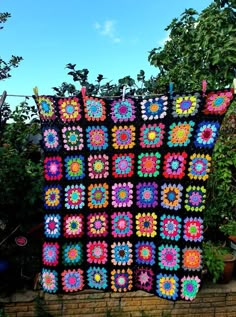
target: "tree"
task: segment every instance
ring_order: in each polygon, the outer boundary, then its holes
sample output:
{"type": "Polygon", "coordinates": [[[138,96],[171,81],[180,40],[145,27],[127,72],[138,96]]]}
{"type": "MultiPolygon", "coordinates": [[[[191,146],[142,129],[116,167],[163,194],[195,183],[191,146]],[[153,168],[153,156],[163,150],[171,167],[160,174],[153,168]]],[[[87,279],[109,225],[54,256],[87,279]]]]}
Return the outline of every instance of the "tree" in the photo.
{"type": "MultiPolygon", "coordinates": [[[[2,80],[11,77],[10,72],[12,69],[18,67],[18,66],[20,62],[23,58],[19,56],[14,56],[13,54],[9,60],[10,61],[5,61],[0,57],[0,80],[2,80]]],[[[3,29],[3,24],[11,17],[10,13],[6,12],[2,13],[0,13],[0,30],[3,29]]]]}
{"type": "Polygon", "coordinates": [[[163,47],[154,48],[149,54],[148,58],[151,64],[160,69],[156,79],[156,88],[159,92],[165,90],[167,83],[173,81],[176,91],[200,89],[201,85],[201,81],[206,78],[209,89],[226,87],[232,83],[236,69],[236,49],[235,45],[236,37],[236,0],[216,0],[200,13],[192,9],[188,9],[178,18],[173,19],[165,30],[169,32],[169,39],[163,47]]]}

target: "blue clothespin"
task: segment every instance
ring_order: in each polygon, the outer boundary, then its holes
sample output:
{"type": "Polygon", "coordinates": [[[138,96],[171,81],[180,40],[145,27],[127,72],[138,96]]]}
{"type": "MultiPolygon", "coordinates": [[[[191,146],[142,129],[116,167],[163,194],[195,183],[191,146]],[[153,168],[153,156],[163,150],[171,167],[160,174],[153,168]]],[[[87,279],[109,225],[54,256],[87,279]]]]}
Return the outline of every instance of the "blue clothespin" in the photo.
{"type": "Polygon", "coordinates": [[[175,83],[171,82],[169,84],[169,89],[170,99],[174,98],[173,97],[173,90],[174,84],[175,83]]]}

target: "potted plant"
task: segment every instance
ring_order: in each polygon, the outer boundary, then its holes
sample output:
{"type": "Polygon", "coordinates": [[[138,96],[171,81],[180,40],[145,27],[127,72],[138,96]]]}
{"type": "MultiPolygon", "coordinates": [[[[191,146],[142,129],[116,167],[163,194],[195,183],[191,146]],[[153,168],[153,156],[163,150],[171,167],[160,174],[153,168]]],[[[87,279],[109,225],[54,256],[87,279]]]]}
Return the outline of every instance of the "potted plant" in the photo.
{"type": "Polygon", "coordinates": [[[227,223],[223,224],[219,227],[220,231],[224,233],[228,238],[230,241],[230,245],[233,250],[233,252],[236,256],[236,220],[229,220],[227,223]]]}
{"type": "Polygon", "coordinates": [[[215,243],[211,241],[206,241],[208,242],[203,243],[204,264],[210,277],[214,284],[215,283],[227,283],[232,279],[236,257],[230,252],[229,248],[225,247],[225,245],[215,243]]]}

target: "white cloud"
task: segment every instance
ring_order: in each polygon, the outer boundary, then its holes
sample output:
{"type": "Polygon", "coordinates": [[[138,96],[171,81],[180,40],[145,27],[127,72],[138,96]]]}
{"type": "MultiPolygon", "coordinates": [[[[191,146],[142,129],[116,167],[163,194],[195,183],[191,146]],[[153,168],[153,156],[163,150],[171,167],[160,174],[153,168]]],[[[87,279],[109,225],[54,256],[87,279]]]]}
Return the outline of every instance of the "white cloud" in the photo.
{"type": "Polygon", "coordinates": [[[162,47],[163,46],[167,43],[166,42],[170,40],[170,37],[168,32],[165,37],[162,39],[158,41],[158,45],[162,47]]]}
{"type": "Polygon", "coordinates": [[[107,20],[102,23],[95,22],[94,26],[95,28],[99,33],[100,34],[109,38],[115,43],[119,43],[121,42],[121,38],[117,36],[116,31],[115,24],[116,26],[116,21],[112,20],[107,20]]]}
{"type": "Polygon", "coordinates": [[[101,27],[101,26],[97,21],[94,25],[95,29],[99,30],[101,27]]]}

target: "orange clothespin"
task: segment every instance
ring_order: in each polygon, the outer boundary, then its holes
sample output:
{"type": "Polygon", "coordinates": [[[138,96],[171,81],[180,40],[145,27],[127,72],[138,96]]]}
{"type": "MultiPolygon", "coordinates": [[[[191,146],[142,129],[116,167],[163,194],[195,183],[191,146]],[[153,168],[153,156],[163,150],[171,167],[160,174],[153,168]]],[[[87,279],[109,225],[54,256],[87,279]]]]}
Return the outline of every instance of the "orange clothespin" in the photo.
{"type": "Polygon", "coordinates": [[[204,80],[202,82],[202,90],[203,96],[205,96],[207,88],[207,82],[208,81],[204,80]]]}
{"type": "Polygon", "coordinates": [[[86,88],[84,85],[81,89],[81,92],[83,99],[86,97],[86,88]]]}

